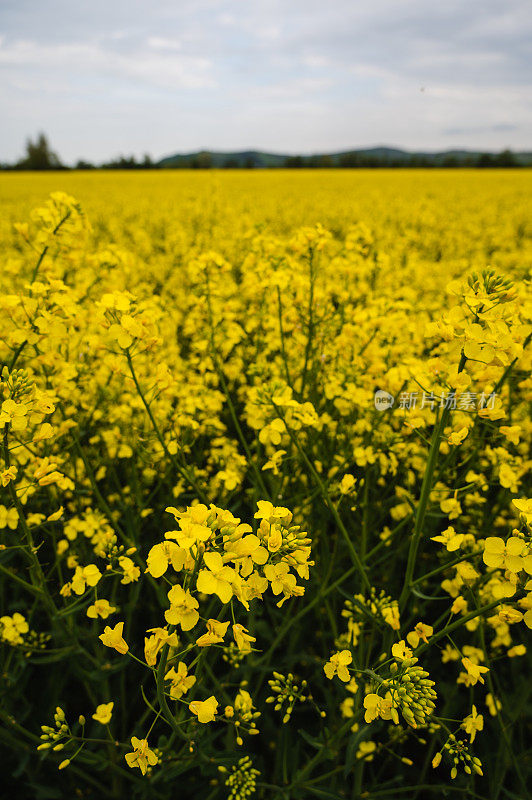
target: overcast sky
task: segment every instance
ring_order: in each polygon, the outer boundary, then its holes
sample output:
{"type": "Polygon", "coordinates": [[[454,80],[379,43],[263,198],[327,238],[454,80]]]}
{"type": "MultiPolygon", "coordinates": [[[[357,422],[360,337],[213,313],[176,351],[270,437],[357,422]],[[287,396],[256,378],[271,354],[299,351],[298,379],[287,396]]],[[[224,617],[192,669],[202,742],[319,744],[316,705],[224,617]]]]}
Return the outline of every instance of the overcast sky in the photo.
{"type": "Polygon", "coordinates": [[[103,160],[122,153],[161,155],[204,148],[227,150],[255,148],[281,152],[320,152],[383,144],[413,149],[532,149],[532,2],[526,0],[231,0],[0,0],[0,160],[12,160],[22,155],[26,138],[43,129],[63,160],[103,160]]]}

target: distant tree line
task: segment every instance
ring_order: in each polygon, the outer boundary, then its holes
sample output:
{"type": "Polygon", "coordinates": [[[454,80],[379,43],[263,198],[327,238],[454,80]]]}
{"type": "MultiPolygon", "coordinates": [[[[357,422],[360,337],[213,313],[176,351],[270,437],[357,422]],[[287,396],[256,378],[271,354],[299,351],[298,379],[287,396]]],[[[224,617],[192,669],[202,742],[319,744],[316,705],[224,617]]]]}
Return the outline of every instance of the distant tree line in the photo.
{"type": "Polygon", "coordinates": [[[30,138],[26,143],[26,153],[23,158],[13,165],[2,164],[2,169],[29,170],[59,170],[67,168],[61,162],[56,153],[51,150],[45,134],[41,133],[36,138],[34,143],[30,138]]]}
{"type": "Polygon", "coordinates": [[[121,156],[108,162],[96,165],[85,160],[79,160],[73,168],[63,164],[57,155],[51,148],[45,134],[41,133],[36,138],[33,142],[30,138],[26,143],[26,152],[24,157],[14,164],[0,164],[0,169],[9,170],[43,171],[48,170],[66,170],[73,169],[80,170],[103,169],[151,169],[157,166],[147,153],[142,160],[137,161],[134,156],[127,157],[121,156]]]}
{"type": "MultiPolygon", "coordinates": [[[[327,155],[303,156],[289,156],[277,164],[258,164],[252,156],[239,159],[229,155],[226,160],[213,162],[212,153],[204,152],[180,157],[179,161],[170,164],[165,163],[163,168],[206,169],[215,167],[228,169],[273,168],[279,167],[292,168],[450,168],[460,167],[481,168],[507,168],[527,166],[518,160],[511,150],[507,149],[497,154],[487,153],[461,155],[458,157],[450,153],[439,156],[426,156],[417,154],[405,155],[398,157],[387,155],[353,151],[334,157],[327,155]]],[[[122,156],[98,165],[80,159],[72,168],[62,163],[56,153],[52,151],[45,134],[40,133],[33,142],[30,138],[26,144],[26,152],[23,158],[14,164],[0,164],[0,170],[68,170],[117,169],[121,170],[148,169],[156,169],[162,167],[147,154],[140,160],[136,160],[135,156],[122,156]]]]}
{"type": "Polygon", "coordinates": [[[474,154],[458,158],[450,153],[438,159],[416,154],[396,158],[384,155],[378,155],[354,152],[339,155],[335,160],[329,155],[287,157],[284,162],[284,167],[291,168],[411,168],[433,168],[442,167],[447,168],[460,167],[483,168],[505,168],[522,166],[511,150],[505,150],[497,154],[483,153],[478,155],[474,154]]]}

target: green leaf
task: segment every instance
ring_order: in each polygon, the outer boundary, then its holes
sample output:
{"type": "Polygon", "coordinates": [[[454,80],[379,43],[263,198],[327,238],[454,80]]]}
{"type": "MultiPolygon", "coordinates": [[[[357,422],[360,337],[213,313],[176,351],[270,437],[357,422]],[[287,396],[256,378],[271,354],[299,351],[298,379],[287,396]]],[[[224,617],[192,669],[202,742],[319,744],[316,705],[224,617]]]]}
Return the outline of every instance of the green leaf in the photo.
{"type": "Polygon", "coordinates": [[[298,729],[298,732],[303,739],[309,744],[317,750],[323,749],[324,743],[316,739],[310,735],[303,729],[298,729]]]}

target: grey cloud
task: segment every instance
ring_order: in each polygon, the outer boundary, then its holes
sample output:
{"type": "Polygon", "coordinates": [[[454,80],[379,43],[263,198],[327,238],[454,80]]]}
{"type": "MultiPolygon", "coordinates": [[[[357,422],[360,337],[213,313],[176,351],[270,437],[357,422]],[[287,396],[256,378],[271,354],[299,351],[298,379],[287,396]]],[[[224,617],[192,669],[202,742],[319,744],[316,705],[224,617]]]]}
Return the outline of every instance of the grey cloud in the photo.
{"type": "Polygon", "coordinates": [[[382,142],[426,149],[452,144],[487,148],[527,146],[532,133],[530,36],[532,23],[528,0],[448,0],[444,5],[420,0],[328,0],[153,0],[94,0],[72,4],[71,0],[2,0],[0,7],[0,114],[8,121],[1,133],[0,158],[14,158],[26,136],[42,128],[53,134],[64,157],[104,158],[112,147],[157,153],[198,145],[234,147],[252,146],[290,150],[326,150],[382,142]],[[111,104],[113,125],[104,125],[111,104]]]}

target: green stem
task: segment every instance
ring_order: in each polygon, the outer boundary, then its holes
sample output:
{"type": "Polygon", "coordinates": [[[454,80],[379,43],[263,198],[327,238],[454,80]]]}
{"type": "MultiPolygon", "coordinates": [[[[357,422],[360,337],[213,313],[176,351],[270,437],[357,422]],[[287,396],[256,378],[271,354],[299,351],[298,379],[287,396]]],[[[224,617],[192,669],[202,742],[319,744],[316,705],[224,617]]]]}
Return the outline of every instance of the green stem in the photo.
{"type": "MultiPolygon", "coordinates": [[[[31,531],[27,523],[22,505],[12,482],[10,482],[7,487],[8,493],[17,511],[20,523],[28,546],[23,549],[27,556],[30,562],[29,572],[32,586],[43,598],[44,602],[50,613],[55,614],[57,609],[52,599],[46,590],[46,580],[41,565],[37,556],[31,531]]],[[[9,424],[5,424],[3,443],[4,459],[6,469],[10,468],[10,457],[8,441],[9,424]]]]}
{"type": "MultiPolygon", "coordinates": [[[[156,679],[157,697],[161,711],[164,717],[171,726],[174,732],[181,738],[186,740],[187,738],[177,723],[175,718],[168,705],[164,691],[164,680],[169,649],[168,642],[161,648],[159,663],[156,674],[156,679]]],[[[169,631],[173,631],[173,626],[170,626],[169,631]]]]}
{"type": "Polygon", "coordinates": [[[461,617],[460,618],[432,636],[427,644],[426,644],[415,650],[415,656],[418,657],[424,653],[431,646],[454,630],[462,626],[469,621],[485,614],[500,605],[500,600],[497,600],[490,603],[461,617]]]}
{"type": "Polygon", "coordinates": [[[149,405],[141,388],[135,371],[131,357],[129,347],[125,352],[129,369],[137,391],[147,413],[157,438],[166,456],[179,473],[190,485],[194,490],[198,498],[204,503],[208,503],[208,499],[196,482],[194,478],[189,475],[188,471],[181,467],[170,453],[149,405]]]}
{"type": "MultiPolygon", "coordinates": [[[[410,544],[403,588],[399,600],[400,609],[404,608],[411,591],[417,555],[422,534],[428,505],[433,483],[434,473],[438,460],[442,436],[451,414],[450,406],[446,406],[443,410],[439,421],[434,429],[426,467],[421,489],[420,497],[415,517],[414,529],[410,544]]],[[[457,372],[462,372],[466,362],[466,358],[462,352],[457,372]]]]}
{"type": "Polygon", "coordinates": [[[360,576],[365,587],[370,590],[370,583],[365,571],[363,564],[355,548],[350,536],[335,507],[324,484],[311,461],[301,447],[295,435],[286,424],[286,421],[282,412],[274,402],[274,407],[285,423],[286,429],[291,439],[307,466],[318,486],[321,494],[335,521],[347,545],[353,564],[360,576]]]}

